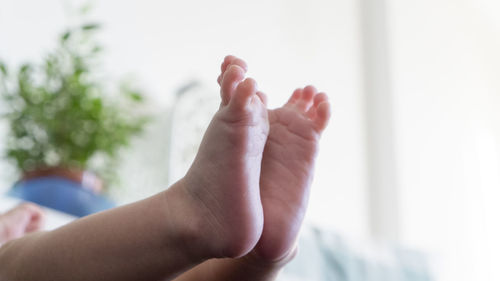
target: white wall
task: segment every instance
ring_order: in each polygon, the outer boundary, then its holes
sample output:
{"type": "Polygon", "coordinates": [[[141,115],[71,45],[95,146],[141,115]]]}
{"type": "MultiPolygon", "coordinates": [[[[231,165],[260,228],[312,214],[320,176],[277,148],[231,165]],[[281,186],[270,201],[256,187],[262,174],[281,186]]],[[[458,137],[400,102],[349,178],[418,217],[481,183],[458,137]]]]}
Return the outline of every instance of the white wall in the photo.
{"type": "MultiPolygon", "coordinates": [[[[250,65],[250,73],[269,96],[271,106],[277,106],[283,103],[294,88],[312,83],[330,95],[334,110],[332,123],[324,135],[310,207],[309,219],[358,237],[367,234],[365,183],[363,119],[360,77],[358,11],[356,1],[324,0],[305,1],[287,0],[268,1],[264,0],[248,1],[220,0],[152,1],[115,0],[111,1],[95,1],[95,18],[106,26],[102,38],[107,49],[106,66],[114,78],[129,73],[135,74],[139,82],[155,101],[154,112],[166,111],[175,89],[193,78],[202,81],[210,94],[218,94],[215,80],[221,60],[227,53],[244,57],[250,65]]],[[[13,63],[35,58],[52,46],[56,35],[68,22],[63,9],[65,1],[0,0],[0,56],[13,63]]],[[[123,175],[128,196],[121,197],[124,202],[149,194],[162,187],[164,170],[157,164],[164,162],[156,156],[152,166],[144,155],[155,155],[146,147],[161,145],[162,134],[155,133],[155,139],[137,141],[143,146],[129,155],[123,175]]]]}
{"type": "Polygon", "coordinates": [[[440,280],[500,280],[497,262],[500,258],[500,164],[500,22],[498,16],[500,12],[498,1],[475,1],[433,0],[413,1],[389,0],[389,8],[391,65],[395,100],[395,126],[400,185],[401,235],[402,242],[432,252],[440,263],[440,280]]]}

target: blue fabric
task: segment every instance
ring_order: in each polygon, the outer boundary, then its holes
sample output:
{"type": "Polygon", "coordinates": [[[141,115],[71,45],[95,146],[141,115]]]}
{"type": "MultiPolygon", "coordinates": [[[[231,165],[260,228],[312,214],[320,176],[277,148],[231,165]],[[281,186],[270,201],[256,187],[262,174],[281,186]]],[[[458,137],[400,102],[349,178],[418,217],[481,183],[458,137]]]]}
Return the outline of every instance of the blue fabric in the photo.
{"type": "Polygon", "coordinates": [[[97,212],[109,209],[115,206],[113,202],[82,187],[79,183],[60,177],[41,177],[41,178],[26,180],[19,182],[9,191],[7,195],[54,209],[79,217],[85,216],[97,212]]]}

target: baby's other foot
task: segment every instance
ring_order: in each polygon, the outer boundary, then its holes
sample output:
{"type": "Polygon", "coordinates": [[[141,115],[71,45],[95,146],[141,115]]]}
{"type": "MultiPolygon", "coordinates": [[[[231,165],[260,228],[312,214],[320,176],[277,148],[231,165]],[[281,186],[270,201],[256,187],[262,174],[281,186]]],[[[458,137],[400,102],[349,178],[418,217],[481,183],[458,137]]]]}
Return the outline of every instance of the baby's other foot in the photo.
{"type": "MultiPolygon", "coordinates": [[[[313,175],[315,157],[317,153],[320,135],[327,125],[330,117],[330,106],[326,94],[320,93],[311,85],[302,89],[297,89],[286,104],[280,108],[268,111],[270,126],[269,136],[264,150],[260,183],[261,197],[264,213],[264,227],[262,235],[254,250],[248,257],[249,261],[257,259],[261,262],[285,262],[293,256],[294,244],[306,210],[311,182],[313,175]]],[[[222,73],[217,81],[220,83],[225,71],[234,65],[247,69],[246,62],[234,56],[227,56],[221,67],[222,73]]],[[[261,93],[263,101],[266,97],[261,93]]]]}
{"type": "Polygon", "coordinates": [[[266,144],[263,157],[261,179],[261,196],[264,212],[264,227],[262,235],[255,249],[257,255],[269,261],[279,261],[291,254],[304,216],[306,211],[311,182],[313,177],[314,163],[318,148],[320,136],[327,124],[330,116],[330,108],[327,96],[323,93],[318,93],[314,87],[310,86],[301,89],[297,89],[293,94],[290,99],[283,107],[269,111],[270,129],[268,140],[266,144]]]}
{"type": "Polygon", "coordinates": [[[201,235],[205,237],[199,245],[206,245],[212,257],[236,257],[244,255],[254,247],[261,235],[263,224],[263,212],[260,197],[259,183],[261,170],[262,155],[269,130],[269,126],[266,107],[263,100],[263,95],[257,92],[256,82],[250,78],[244,79],[245,71],[242,67],[232,64],[219,79],[221,87],[221,105],[211,122],[204,136],[197,155],[191,167],[186,175],[181,181],[192,206],[197,210],[195,215],[202,218],[200,222],[201,235]]]}

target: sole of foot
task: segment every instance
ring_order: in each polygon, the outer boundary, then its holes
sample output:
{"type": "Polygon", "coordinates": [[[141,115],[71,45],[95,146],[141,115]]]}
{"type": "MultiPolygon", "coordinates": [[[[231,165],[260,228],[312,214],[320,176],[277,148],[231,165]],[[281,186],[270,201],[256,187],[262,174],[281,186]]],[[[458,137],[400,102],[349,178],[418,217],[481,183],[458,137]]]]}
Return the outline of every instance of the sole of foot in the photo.
{"type": "Polygon", "coordinates": [[[250,78],[245,78],[245,69],[235,65],[229,68],[220,79],[221,89],[221,106],[213,118],[203,138],[197,155],[191,167],[185,177],[181,180],[189,200],[188,206],[191,206],[199,220],[197,227],[207,245],[210,245],[208,251],[212,257],[239,257],[245,255],[254,247],[261,235],[263,226],[263,213],[259,187],[261,168],[262,155],[269,131],[269,126],[265,99],[262,94],[257,91],[257,86],[254,80],[250,78]]]}

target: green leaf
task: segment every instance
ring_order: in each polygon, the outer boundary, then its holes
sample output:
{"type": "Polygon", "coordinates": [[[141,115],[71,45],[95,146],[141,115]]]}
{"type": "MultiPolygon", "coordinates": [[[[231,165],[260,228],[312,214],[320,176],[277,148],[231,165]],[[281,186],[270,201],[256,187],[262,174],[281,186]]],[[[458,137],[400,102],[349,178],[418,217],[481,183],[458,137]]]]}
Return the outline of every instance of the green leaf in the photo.
{"type": "Polygon", "coordinates": [[[94,49],[93,47],[91,52],[95,54],[96,53],[98,53],[102,51],[102,47],[100,46],[95,46],[94,49]]]}
{"type": "Polygon", "coordinates": [[[69,39],[71,35],[71,30],[70,32],[69,30],[65,32],[61,37],[61,39],[63,42],[68,40],[69,39]]]}
{"type": "Polygon", "coordinates": [[[8,71],[7,73],[7,68],[5,64],[2,62],[0,62],[0,71],[3,75],[7,75],[8,71]]]}
{"type": "Polygon", "coordinates": [[[132,101],[139,102],[143,101],[143,97],[141,93],[137,92],[134,92],[132,91],[128,93],[128,95],[132,101]]]}
{"type": "Polygon", "coordinates": [[[5,102],[7,110],[4,115],[9,125],[9,134],[5,139],[4,151],[20,172],[57,162],[58,165],[75,166],[100,172],[102,177],[107,180],[112,179],[122,148],[130,144],[133,137],[141,132],[148,121],[142,113],[133,114],[135,108],[144,98],[141,92],[126,85],[117,89],[117,95],[106,96],[107,92],[115,87],[107,87],[109,82],[100,78],[99,57],[96,53],[101,52],[101,45],[94,40],[95,31],[101,27],[95,23],[88,23],[73,29],[65,29],[57,39],[59,44],[56,48],[43,56],[43,60],[25,64],[17,69],[17,75],[6,76],[7,68],[0,59],[0,87],[2,83],[10,85],[9,92],[1,91],[1,102],[5,102]],[[109,164],[102,167],[92,165],[92,157],[102,157],[104,162],[109,164]],[[23,138],[32,140],[33,144],[29,144],[23,138]]]}
{"type": "Polygon", "coordinates": [[[29,64],[23,64],[20,69],[20,71],[19,69],[20,74],[25,74],[31,70],[31,65],[29,64]]]}
{"type": "Polygon", "coordinates": [[[81,29],[85,31],[89,31],[99,29],[100,27],[100,25],[95,23],[90,23],[92,24],[85,24],[81,26],[81,29]]]}

